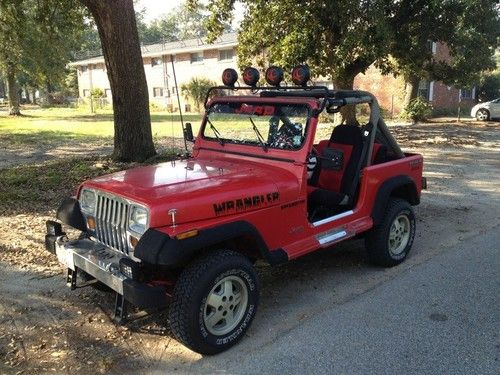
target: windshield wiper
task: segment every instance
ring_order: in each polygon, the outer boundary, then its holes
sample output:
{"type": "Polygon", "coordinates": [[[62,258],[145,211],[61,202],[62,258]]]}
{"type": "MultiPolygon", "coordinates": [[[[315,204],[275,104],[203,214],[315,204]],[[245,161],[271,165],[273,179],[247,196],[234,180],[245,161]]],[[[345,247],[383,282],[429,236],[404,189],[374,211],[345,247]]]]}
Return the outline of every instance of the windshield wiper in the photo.
{"type": "Polygon", "coordinates": [[[253,129],[257,136],[259,143],[262,147],[265,152],[267,152],[268,148],[268,146],[257,127],[251,116],[249,116],[249,118],[252,124],[253,129]]]}
{"type": "Polygon", "coordinates": [[[210,128],[213,132],[218,142],[223,146],[224,146],[224,142],[220,136],[220,133],[213,124],[207,116],[207,122],[209,123],[210,127],[210,128]]]}

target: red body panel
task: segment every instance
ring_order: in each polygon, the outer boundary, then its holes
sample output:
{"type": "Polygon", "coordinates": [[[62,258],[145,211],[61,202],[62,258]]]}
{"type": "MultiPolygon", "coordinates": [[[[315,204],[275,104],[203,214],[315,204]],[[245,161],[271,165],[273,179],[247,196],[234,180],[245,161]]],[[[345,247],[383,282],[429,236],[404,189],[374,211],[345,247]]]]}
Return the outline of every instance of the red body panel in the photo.
{"type": "MultiPolygon", "coordinates": [[[[336,231],[346,231],[340,241],[372,228],[371,214],[378,189],[382,183],[393,176],[406,175],[414,181],[420,195],[423,160],[422,156],[408,154],[405,158],[365,168],[362,172],[358,200],[355,208],[326,222],[310,223],[307,217],[307,185],[306,164],[307,156],[312,148],[318,118],[312,117],[309,121],[304,146],[297,151],[272,149],[266,151],[258,146],[225,143],[221,146],[217,141],[198,138],[193,148],[193,157],[188,160],[142,167],[116,173],[88,181],[84,185],[122,196],[147,206],[150,211],[150,227],[172,235],[195,229],[204,229],[243,219],[256,227],[269,249],[284,248],[290,260],[325,246],[330,246],[336,241],[329,241],[322,245],[320,239],[336,231]],[[177,209],[176,226],[172,226],[171,216],[167,213],[172,209],[177,209]]],[[[237,97],[217,99],[225,101],[241,101],[261,103],[304,103],[317,110],[317,101],[313,99],[237,97]]]]}

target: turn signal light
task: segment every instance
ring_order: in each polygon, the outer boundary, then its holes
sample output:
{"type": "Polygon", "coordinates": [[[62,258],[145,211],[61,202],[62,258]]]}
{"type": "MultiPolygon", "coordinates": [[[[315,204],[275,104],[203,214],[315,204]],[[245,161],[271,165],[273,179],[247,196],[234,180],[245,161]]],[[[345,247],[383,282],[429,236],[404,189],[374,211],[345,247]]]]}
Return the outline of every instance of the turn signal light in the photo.
{"type": "Polygon", "coordinates": [[[88,217],[87,220],[87,227],[92,230],[95,230],[96,228],[96,222],[94,218],[95,217],[88,217]]]}
{"type": "Polygon", "coordinates": [[[132,236],[129,237],[130,243],[132,246],[133,247],[135,248],[139,241],[138,239],[132,236]]]}
{"type": "Polygon", "coordinates": [[[176,239],[181,240],[193,237],[198,235],[198,230],[194,229],[196,230],[193,230],[181,233],[177,235],[176,234],[176,239]]]}

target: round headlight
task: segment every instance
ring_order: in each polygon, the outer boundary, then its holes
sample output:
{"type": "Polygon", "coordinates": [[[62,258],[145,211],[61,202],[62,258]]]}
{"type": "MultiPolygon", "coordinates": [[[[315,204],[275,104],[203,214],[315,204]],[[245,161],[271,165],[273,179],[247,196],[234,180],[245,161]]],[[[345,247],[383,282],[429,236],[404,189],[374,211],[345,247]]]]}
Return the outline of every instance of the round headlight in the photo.
{"type": "Polygon", "coordinates": [[[258,70],[252,67],[248,67],[244,69],[243,74],[243,79],[245,83],[249,86],[254,87],[256,86],[260,78],[260,74],[258,70]]]}
{"type": "Polygon", "coordinates": [[[222,80],[224,85],[230,87],[234,87],[235,84],[238,79],[238,74],[235,69],[230,68],[228,68],[223,71],[222,80]]]}
{"type": "Polygon", "coordinates": [[[96,202],[97,200],[95,191],[86,189],[83,189],[81,192],[79,201],[81,210],[89,214],[94,214],[96,206],[96,202]]]}
{"type": "Polygon", "coordinates": [[[271,66],[266,70],[265,74],[265,78],[269,85],[276,86],[276,87],[280,86],[280,84],[284,77],[284,73],[282,69],[279,67],[275,66],[271,66]]]}
{"type": "Polygon", "coordinates": [[[142,234],[146,231],[148,223],[148,212],[145,208],[137,206],[132,206],[129,221],[129,229],[135,233],[142,234]]]}

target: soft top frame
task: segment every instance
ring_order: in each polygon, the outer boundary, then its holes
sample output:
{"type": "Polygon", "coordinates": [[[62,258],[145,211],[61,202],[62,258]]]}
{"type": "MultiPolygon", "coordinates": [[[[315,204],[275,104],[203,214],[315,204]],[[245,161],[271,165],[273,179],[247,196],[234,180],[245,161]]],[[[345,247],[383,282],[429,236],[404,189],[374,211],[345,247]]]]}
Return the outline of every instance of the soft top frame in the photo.
{"type": "MultiPolygon", "coordinates": [[[[237,91],[244,90],[249,91],[263,98],[281,98],[285,97],[302,98],[314,98],[322,101],[320,107],[317,111],[317,115],[326,109],[328,113],[334,113],[339,112],[341,107],[347,105],[368,104],[370,107],[370,113],[369,124],[371,124],[368,155],[371,155],[376,134],[378,129],[394,152],[400,158],[404,157],[404,154],[390,132],[380,114],[380,108],[377,100],[374,95],[368,92],[360,90],[331,90],[324,86],[237,86],[214,86],[209,89],[205,98],[204,106],[207,109],[208,104],[211,93],[216,90],[224,90],[237,91]]],[[[367,165],[371,164],[368,157],[367,165]]]]}

